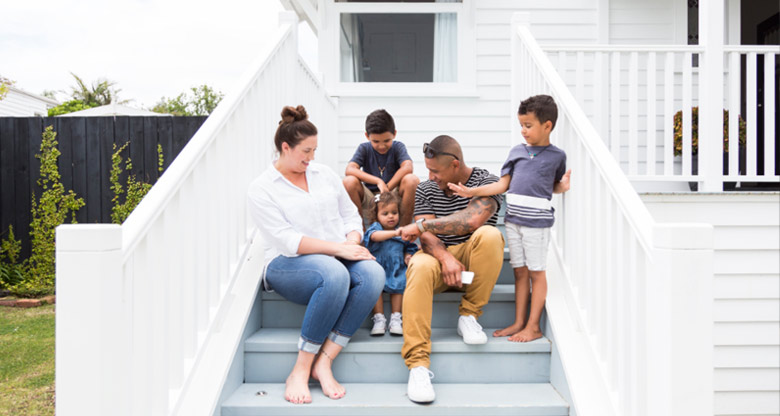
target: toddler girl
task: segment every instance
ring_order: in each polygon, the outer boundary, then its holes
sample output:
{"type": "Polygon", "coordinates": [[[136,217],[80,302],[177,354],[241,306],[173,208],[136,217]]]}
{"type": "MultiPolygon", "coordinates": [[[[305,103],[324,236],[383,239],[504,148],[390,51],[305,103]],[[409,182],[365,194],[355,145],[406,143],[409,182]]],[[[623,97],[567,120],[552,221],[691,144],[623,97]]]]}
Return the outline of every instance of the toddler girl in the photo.
{"type": "MultiPolygon", "coordinates": [[[[403,335],[401,309],[403,294],[406,284],[406,275],[407,265],[411,256],[419,249],[414,243],[406,242],[399,237],[399,213],[400,199],[396,194],[389,192],[384,192],[374,197],[370,212],[372,223],[364,234],[363,243],[384,269],[386,273],[384,292],[390,293],[391,308],[392,312],[389,325],[389,332],[394,335],[403,335]]],[[[370,335],[384,335],[387,325],[387,321],[384,314],[383,299],[381,295],[373,310],[374,314],[372,318],[374,324],[370,335]]]]}

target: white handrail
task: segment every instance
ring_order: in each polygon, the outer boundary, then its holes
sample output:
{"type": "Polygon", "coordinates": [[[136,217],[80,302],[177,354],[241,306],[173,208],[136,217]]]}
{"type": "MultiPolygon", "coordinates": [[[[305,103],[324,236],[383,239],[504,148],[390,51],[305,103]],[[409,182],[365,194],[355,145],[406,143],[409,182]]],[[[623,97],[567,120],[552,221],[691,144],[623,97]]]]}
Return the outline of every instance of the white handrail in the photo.
{"type": "MultiPolygon", "coordinates": [[[[238,89],[229,93],[121,227],[114,225],[65,225],[57,228],[57,291],[58,295],[57,374],[58,392],[57,413],[61,415],[174,415],[213,414],[258,289],[262,267],[262,244],[253,237],[254,226],[246,211],[246,191],[250,182],[268,166],[273,156],[273,137],[283,105],[304,104],[319,128],[322,148],[336,136],[337,102],[327,95],[320,81],[297,54],[297,16],[286,11],[280,15],[280,26],[248,71],[238,80],[238,89]]],[[[335,155],[325,155],[324,162],[335,163],[335,155]]]]}
{"type": "Polygon", "coordinates": [[[558,119],[551,141],[566,151],[572,173],[572,189],[554,202],[556,219],[551,246],[553,260],[548,272],[547,312],[572,396],[572,405],[579,415],[679,415],[712,413],[712,255],[711,226],[698,224],[656,224],[618,164],[555,69],[522,21],[529,21],[516,15],[512,32],[512,90],[521,98],[538,94],[552,94],[558,105],[558,119]],[[676,292],[678,285],[687,288],[685,293],[676,292]]]}

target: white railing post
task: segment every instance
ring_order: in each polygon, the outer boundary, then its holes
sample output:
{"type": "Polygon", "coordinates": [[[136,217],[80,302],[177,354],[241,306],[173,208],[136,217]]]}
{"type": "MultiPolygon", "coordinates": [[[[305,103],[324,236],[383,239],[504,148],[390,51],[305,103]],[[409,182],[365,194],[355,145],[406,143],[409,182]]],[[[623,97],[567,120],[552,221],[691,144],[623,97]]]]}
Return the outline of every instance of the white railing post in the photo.
{"type": "Polygon", "coordinates": [[[713,415],[714,398],[713,381],[714,374],[713,365],[714,349],[713,340],[713,227],[708,224],[679,224],[665,223],[654,225],[652,233],[653,256],[654,260],[648,281],[647,326],[648,415],[686,416],[691,415],[713,415]]]}
{"type": "MultiPolygon", "coordinates": [[[[724,0],[699,1],[699,13],[700,43],[704,48],[704,52],[700,54],[699,67],[700,72],[699,95],[698,160],[698,172],[701,183],[699,190],[707,192],[722,192],[723,172],[723,107],[724,87],[723,80],[724,56],[723,52],[724,36],[724,0]]],[[[683,108],[684,112],[691,111],[687,108],[683,108]]]]}
{"type": "Polygon", "coordinates": [[[123,313],[129,296],[123,289],[124,284],[122,272],[122,230],[119,225],[107,224],[60,225],[56,231],[56,283],[57,303],[56,326],[56,413],[61,416],[82,415],[130,414],[131,404],[129,400],[130,338],[127,316],[123,313]]]}
{"type": "MultiPolygon", "coordinates": [[[[521,136],[521,130],[516,116],[521,100],[528,95],[527,91],[523,91],[524,84],[518,81],[524,76],[529,76],[522,73],[522,58],[519,53],[512,53],[511,60],[511,81],[510,113],[512,116],[510,117],[511,141],[510,145],[515,146],[524,142],[521,136]]],[[[516,12],[512,15],[510,27],[510,51],[519,51],[521,41],[517,35],[517,29],[521,26],[530,27],[530,13],[526,12],[516,12]]]]}

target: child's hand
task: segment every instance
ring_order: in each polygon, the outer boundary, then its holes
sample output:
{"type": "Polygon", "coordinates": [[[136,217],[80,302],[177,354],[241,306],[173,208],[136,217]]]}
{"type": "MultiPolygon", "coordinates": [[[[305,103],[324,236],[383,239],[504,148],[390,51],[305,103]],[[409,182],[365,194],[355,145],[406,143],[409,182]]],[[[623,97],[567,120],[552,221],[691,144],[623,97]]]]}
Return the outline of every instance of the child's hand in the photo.
{"type": "Polygon", "coordinates": [[[390,192],[389,188],[386,183],[382,180],[380,179],[376,184],[380,192],[380,193],[389,192],[390,192]]]}
{"type": "Polygon", "coordinates": [[[470,188],[465,186],[461,183],[456,184],[448,183],[449,189],[453,191],[457,195],[465,198],[469,198],[473,196],[473,190],[470,188]]]}
{"type": "Polygon", "coordinates": [[[401,236],[401,232],[402,228],[400,227],[395,229],[395,236],[399,237],[401,236]]]}
{"type": "Polygon", "coordinates": [[[566,192],[570,189],[570,185],[571,169],[569,169],[562,177],[560,181],[554,185],[554,193],[562,193],[566,192]]]}

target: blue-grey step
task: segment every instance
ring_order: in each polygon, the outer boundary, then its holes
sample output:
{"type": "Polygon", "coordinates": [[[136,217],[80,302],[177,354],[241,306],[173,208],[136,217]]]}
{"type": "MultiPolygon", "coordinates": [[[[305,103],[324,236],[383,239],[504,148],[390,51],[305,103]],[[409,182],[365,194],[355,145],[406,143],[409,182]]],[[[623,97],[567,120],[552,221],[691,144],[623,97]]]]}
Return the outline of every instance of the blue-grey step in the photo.
{"type": "MultiPolygon", "coordinates": [[[[262,292],[262,320],[261,327],[266,328],[300,328],[305,311],[305,306],[292,303],[286,300],[276,293],[270,292],[262,292]]],[[[513,323],[515,314],[514,295],[514,285],[498,284],[494,287],[489,304],[483,310],[483,314],[479,319],[479,323],[484,327],[503,328],[513,323]]],[[[457,327],[458,307],[462,296],[462,292],[445,292],[434,296],[434,306],[432,322],[432,328],[453,328],[457,327]]],[[[385,293],[385,303],[386,313],[389,317],[389,299],[385,293]]],[[[370,327],[371,322],[368,316],[362,327],[370,327]]]]}
{"type": "Polygon", "coordinates": [[[406,383],[378,384],[371,383],[357,384],[343,384],[347,391],[346,396],[338,400],[331,400],[323,395],[318,385],[311,385],[312,404],[297,405],[286,402],[283,397],[285,385],[281,383],[275,384],[245,384],[239,387],[222,406],[222,416],[278,415],[293,416],[297,415],[338,416],[394,416],[398,415],[411,416],[423,415],[458,416],[488,416],[492,415],[537,416],[569,415],[569,406],[549,383],[527,384],[437,384],[433,379],[437,399],[431,404],[421,405],[410,402],[406,395],[406,383]],[[264,395],[257,394],[264,391],[264,395]]]}
{"type": "MultiPolygon", "coordinates": [[[[486,328],[489,343],[482,345],[466,345],[454,328],[432,328],[432,342],[431,369],[435,374],[438,383],[537,383],[549,381],[551,344],[548,339],[543,338],[527,343],[508,342],[507,337],[492,338],[493,329],[486,328]]],[[[334,362],[333,372],[337,379],[346,383],[399,383],[408,381],[408,370],[400,353],[403,341],[402,337],[387,335],[372,338],[366,329],[360,329],[334,362]]],[[[298,355],[297,344],[300,331],[294,328],[264,328],[252,335],[245,343],[245,382],[284,382],[298,355]]]]}

